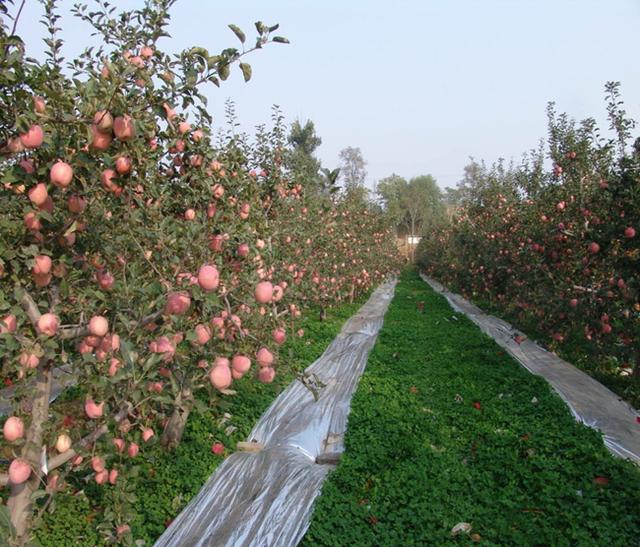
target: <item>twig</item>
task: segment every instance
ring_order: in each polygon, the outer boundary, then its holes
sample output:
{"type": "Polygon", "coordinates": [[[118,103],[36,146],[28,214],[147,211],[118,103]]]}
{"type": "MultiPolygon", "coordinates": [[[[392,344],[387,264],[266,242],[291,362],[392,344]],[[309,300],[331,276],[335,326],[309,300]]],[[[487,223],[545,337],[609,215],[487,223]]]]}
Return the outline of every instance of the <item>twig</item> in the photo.
{"type": "Polygon", "coordinates": [[[154,264],[146,257],[144,249],[138,241],[130,228],[129,230],[128,230],[135,244],[138,246],[142,253],[142,255],[163,282],[167,282],[167,281],[164,276],[160,273],[154,264]]]}
{"type": "Polygon", "coordinates": [[[259,343],[262,343],[259,339],[250,333],[243,333],[243,337],[246,337],[255,341],[259,343]]]}
{"type": "Polygon", "coordinates": [[[322,388],[326,387],[326,384],[321,381],[315,373],[308,374],[303,372],[304,373],[298,373],[296,377],[303,385],[303,386],[309,390],[314,398],[315,403],[319,400],[319,393],[322,388]]]}
{"type": "Polygon", "coordinates": [[[59,287],[57,284],[53,284],[51,288],[51,292],[50,303],[51,309],[53,310],[57,307],[60,302],[60,292],[59,287]]]}
{"type": "Polygon", "coordinates": [[[278,319],[281,317],[286,315],[290,313],[288,309],[284,308],[282,312],[278,313],[275,314],[275,318],[278,319]]]}
{"type": "Polygon", "coordinates": [[[585,292],[593,292],[595,291],[591,288],[574,285],[573,288],[574,289],[578,291],[585,292]]]}
{"type": "Polygon", "coordinates": [[[21,13],[26,2],[26,0],[22,0],[21,4],[14,20],[14,22],[10,35],[14,35],[17,28],[18,21],[21,15],[21,13]]]}
{"type": "Polygon", "coordinates": [[[227,291],[227,295],[232,298],[236,301],[248,307],[250,306],[243,300],[242,300],[236,296],[235,297],[234,291],[237,289],[232,289],[227,291]]]}

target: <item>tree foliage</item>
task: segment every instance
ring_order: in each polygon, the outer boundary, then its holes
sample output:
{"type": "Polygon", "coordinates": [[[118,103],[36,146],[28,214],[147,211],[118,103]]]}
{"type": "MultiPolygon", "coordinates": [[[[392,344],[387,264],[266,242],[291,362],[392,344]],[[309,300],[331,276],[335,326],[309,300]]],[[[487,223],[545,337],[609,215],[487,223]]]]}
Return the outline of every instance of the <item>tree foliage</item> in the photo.
{"type": "Polygon", "coordinates": [[[399,230],[411,235],[421,235],[434,228],[442,221],[444,214],[444,208],[442,194],[434,178],[430,175],[425,175],[414,177],[408,181],[400,176],[394,174],[378,182],[377,191],[385,211],[394,221],[399,230]]]}
{"type": "Polygon", "coordinates": [[[314,154],[317,149],[321,144],[323,140],[316,134],[314,122],[308,119],[303,126],[298,119],[291,126],[287,141],[291,148],[288,154],[286,163],[288,168],[293,172],[297,173],[305,183],[310,191],[318,191],[322,186],[322,179],[320,174],[321,164],[314,154]]]}
{"type": "Polygon", "coordinates": [[[344,184],[344,188],[347,190],[353,189],[359,186],[364,186],[367,173],[366,168],[366,162],[363,157],[359,147],[348,147],[340,151],[339,156],[341,161],[340,174],[344,184]]]}

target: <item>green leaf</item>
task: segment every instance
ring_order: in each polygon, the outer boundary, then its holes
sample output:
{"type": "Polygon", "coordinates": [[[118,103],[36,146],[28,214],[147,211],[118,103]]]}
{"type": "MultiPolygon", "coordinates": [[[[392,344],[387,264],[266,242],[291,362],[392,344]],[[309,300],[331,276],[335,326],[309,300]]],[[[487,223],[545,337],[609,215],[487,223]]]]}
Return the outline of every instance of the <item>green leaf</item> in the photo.
{"type": "Polygon", "coordinates": [[[2,534],[3,537],[15,537],[15,529],[11,523],[9,510],[6,505],[0,505],[0,530],[4,531],[6,530],[7,532],[2,534]]]}
{"type": "Polygon", "coordinates": [[[252,74],[252,70],[250,65],[247,63],[240,63],[240,68],[242,71],[245,83],[246,82],[248,82],[251,78],[252,74]]]}
{"type": "Polygon", "coordinates": [[[206,404],[202,401],[198,399],[194,399],[193,404],[194,409],[199,413],[201,414],[205,414],[208,410],[208,405],[206,404]]]}
{"type": "Polygon", "coordinates": [[[66,236],[70,234],[75,232],[77,229],[77,221],[74,221],[68,229],[67,229],[63,235],[64,236],[66,236]]]}
{"type": "Polygon", "coordinates": [[[18,286],[15,286],[14,289],[14,295],[17,301],[19,301],[24,297],[25,293],[24,289],[18,286]]]}
{"type": "Polygon", "coordinates": [[[197,72],[194,70],[189,70],[184,73],[186,74],[185,75],[186,85],[190,87],[195,87],[197,80],[197,72]]]}
{"type": "Polygon", "coordinates": [[[205,48],[199,47],[194,47],[189,50],[190,55],[191,54],[200,56],[206,59],[210,56],[208,52],[205,48]]]}
{"type": "Polygon", "coordinates": [[[143,367],[143,372],[147,372],[158,365],[161,361],[164,355],[155,353],[153,354],[147,358],[143,367]]]}
{"type": "Polygon", "coordinates": [[[228,24],[229,27],[243,44],[245,43],[246,37],[243,31],[237,26],[233,24],[228,24]]]}
{"type": "Polygon", "coordinates": [[[121,346],[120,351],[123,358],[126,364],[132,367],[134,366],[134,356],[132,352],[130,343],[125,340],[121,340],[121,346]]]}
{"type": "Polygon", "coordinates": [[[286,38],[281,36],[276,36],[272,38],[272,42],[288,44],[291,42],[286,38]]]}
{"type": "Polygon", "coordinates": [[[263,34],[265,32],[266,28],[264,24],[260,21],[256,21],[255,24],[256,29],[259,34],[263,34]]]}
{"type": "Polygon", "coordinates": [[[229,65],[227,64],[220,64],[218,68],[218,74],[221,80],[225,81],[228,77],[230,72],[229,65]]]}

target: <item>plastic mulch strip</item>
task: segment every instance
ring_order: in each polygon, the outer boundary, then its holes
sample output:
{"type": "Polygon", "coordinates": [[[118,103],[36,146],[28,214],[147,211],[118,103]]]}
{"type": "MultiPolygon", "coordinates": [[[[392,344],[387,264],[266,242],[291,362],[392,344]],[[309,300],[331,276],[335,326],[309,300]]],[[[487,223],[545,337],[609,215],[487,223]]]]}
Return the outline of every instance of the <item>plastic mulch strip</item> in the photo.
{"type": "Polygon", "coordinates": [[[184,509],[156,542],[156,546],[294,546],[299,542],[308,528],[314,500],[320,492],[324,479],[337,462],[343,449],[342,440],[352,397],[383,322],[384,316],[393,295],[395,282],[387,282],[376,290],[359,311],[347,321],[339,334],[319,359],[305,370],[309,386],[317,388],[317,402],[312,391],[300,381],[293,382],[278,397],[261,418],[250,434],[247,445],[251,451],[235,452],[221,464],[196,496],[184,509]]]}
{"type": "Polygon", "coordinates": [[[637,414],[633,407],[621,399],[614,393],[584,372],[533,342],[527,339],[518,342],[515,338],[520,332],[501,319],[485,314],[482,310],[459,295],[447,291],[445,287],[438,282],[422,274],[423,280],[445,297],[454,310],[464,314],[477,325],[486,334],[492,338],[523,366],[532,373],[546,379],[552,387],[569,407],[576,420],[602,432],[605,446],[616,456],[629,459],[640,465],[640,429],[636,420],[637,414]]]}

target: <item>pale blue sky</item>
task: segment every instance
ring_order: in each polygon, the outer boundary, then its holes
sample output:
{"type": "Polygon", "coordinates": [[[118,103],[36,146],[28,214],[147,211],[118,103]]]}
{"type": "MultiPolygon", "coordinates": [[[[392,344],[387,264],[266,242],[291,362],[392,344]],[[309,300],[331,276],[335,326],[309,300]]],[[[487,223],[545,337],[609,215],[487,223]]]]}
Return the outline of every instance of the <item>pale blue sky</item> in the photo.
{"type": "MultiPolygon", "coordinates": [[[[376,0],[237,0],[224,2],[179,0],[172,12],[171,38],[160,45],[167,52],[198,44],[214,52],[238,43],[225,24],[234,22],[252,36],[254,20],[281,24],[278,32],[292,40],[290,45],[274,44],[250,56],[254,78],[245,85],[238,72],[219,90],[211,88],[210,110],[222,124],[225,98],[234,97],[242,127],[250,131],[255,125],[269,121],[272,103],[280,105],[289,121],[312,119],[323,142],[317,154],[326,167],[337,167],[339,150],[348,146],[360,147],[368,166],[368,185],[394,172],[407,177],[431,172],[442,187],[456,184],[470,155],[491,162],[499,157],[519,159],[522,153],[536,146],[546,133],[545,104],[551,100],[577,120],[591,115],[605,125],[604,82],[619,79],[628,112],[640,121],[640,0],[396,0],[392,2],[376,0]]],[[[40,58],[39,3],[28,0],[17,31],[27,40],[29,53],[40,58]]],[[[86,43],[88,30],[67,13],[73,1],[61,0],[60,4],[70,58],[86,43]]],[[[141,5],[141,1],[112,1],[123,8],[141,5]]]]}

